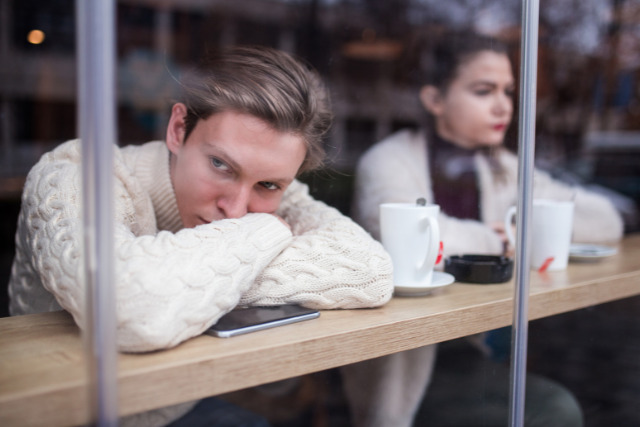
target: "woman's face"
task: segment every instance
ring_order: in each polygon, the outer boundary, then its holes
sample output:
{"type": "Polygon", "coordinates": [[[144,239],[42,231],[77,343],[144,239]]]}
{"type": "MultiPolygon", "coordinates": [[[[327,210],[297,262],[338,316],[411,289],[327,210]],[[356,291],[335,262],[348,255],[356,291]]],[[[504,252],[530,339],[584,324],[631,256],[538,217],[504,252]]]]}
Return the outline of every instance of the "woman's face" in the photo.
{"type": "Polygon", "coordinates": [[[513,102],[514,80],[510,62],[507,55],[490,51],[482,51],[461,63],[456,76],[444,93],[432,86],[426,86],[421,93],[421,98],[426,108],[434,115],[437,133],[444,139],[466,148],[475,148],[501,145],[513,114],[513,102]]]}

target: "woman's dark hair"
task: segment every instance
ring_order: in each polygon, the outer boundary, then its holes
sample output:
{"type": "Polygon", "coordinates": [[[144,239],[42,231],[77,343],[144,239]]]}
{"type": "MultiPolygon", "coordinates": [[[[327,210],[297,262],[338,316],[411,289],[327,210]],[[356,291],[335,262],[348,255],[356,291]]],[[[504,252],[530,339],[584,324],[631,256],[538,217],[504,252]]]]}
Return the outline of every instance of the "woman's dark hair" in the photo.
{"type": "Polygon", "coordinates": [[[477,54],[484,51],[489,51],[498,53],[508,55],[508,50],[506,45],[497,39],[487,36],[467,31],[450,31],[442,35],[433,48],[432,55],[428,58],[426,63],[423,84],[432,85],[445,92],[449,85],[457,76],[461,66],[471,59],[477,54]]]}
{"type": "Polygon", "coordinates": [[[316,72],[299,60],[284,52],[265,47],[234,47],[214,52],[181,79],[182,101],[187,106],[185,141],[199,120],[204,120],[216,113],[230,111],[247,114],[261,119],[277,131],[299,135],[305,141],[307,152],[298,174],[321,167],[324,159],[323,138],[330,128],[332,117],[328,93],[316,72]]]}

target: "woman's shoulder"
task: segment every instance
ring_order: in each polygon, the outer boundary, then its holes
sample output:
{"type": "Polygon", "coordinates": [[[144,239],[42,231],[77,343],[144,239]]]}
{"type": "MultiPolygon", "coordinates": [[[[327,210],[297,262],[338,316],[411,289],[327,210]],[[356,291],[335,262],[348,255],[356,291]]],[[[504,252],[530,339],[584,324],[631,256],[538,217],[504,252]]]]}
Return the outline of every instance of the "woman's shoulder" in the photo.
{"type": "Polygon", "coordinates": [[[505,147],[501,146],[497,148],[497,149],[496,155],[500,160],[500,161],[505,163],[509,165],[513,164],[517,165],[518,159],[517,155],[505,147]]]}
{"type": "Polygon", "coordinates": [[[422,131],[411,129],[403,129],[388,136],[373,146],[372,149],[378,147],[389,149],[394,149],[398,147],[414,147],[422,146],[426,143],[426,139],[422,131]]]}
{"type": "Polygon", "coordinates": [[[380,158],[388,159],[406,157],[413,158],[418,155],[423,154],[425,149],[426,140],[422,132],[411,129],[404,129],[390,135],[384,139],[376,143],[366,151],[362,157],[361,162],[365,162],[380,158]]]}
{"type": "MultiPolygon", "coordinates": [[[[502,146],[497,148],[496,152],[491,154],[499,163],[504,172],[511,173],[517,173],[518,167],[518,156],[506,148],[502,146]]],[[[487,157],[479,156],[482,158],[486,158],[487,157]]]]}

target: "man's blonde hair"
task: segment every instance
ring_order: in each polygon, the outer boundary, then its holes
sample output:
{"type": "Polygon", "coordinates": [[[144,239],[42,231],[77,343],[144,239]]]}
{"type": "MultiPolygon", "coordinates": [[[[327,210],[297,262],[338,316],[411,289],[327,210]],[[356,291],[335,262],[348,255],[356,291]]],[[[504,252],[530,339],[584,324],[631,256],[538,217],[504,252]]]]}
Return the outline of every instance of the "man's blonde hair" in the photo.
{"type": "Polygon", "coordinates": [[[199,66],[187,73],[181,81],[182,99],[187,108],[185,142],[198,121],[206,119],[214,114],[225,111],[233,111],[254,116],[262,120],[280,132],[287,132],[301,136],[306,144],[307,152],[299,173],[319,168],[323,164],[325,153],[323,146],[323,139],[331,126],[332,116],[328,94],[320,78],[315,71],[287,53],[266,47],[234,47],[216,52],[206,58],[199,66]]]}

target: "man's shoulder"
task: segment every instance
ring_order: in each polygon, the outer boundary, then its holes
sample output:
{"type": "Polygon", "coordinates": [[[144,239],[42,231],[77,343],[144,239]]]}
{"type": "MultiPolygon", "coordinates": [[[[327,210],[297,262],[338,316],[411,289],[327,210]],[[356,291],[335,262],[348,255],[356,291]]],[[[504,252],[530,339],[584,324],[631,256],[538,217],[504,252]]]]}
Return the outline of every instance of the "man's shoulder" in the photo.
{"type": "MultiPolygon", "coordinates": [[[[50,151],[42,155],[38,161],[31,169],[28,175],[27,184],[33,184],[43,176],[68,176],[70,177],[79,176],[78,170],[81,166],[83,161],[82,150],[82,142],[79,138],[63,142],[50,151]]],[[[113,143],[113,155],[114,171],[120,171],[127,170],[132,171],[135,165],[145,158],[152,158],[155,156],[162,155],[162,149],[166,151],[166,147],[162,141],[155,141],[136,146],[119,147],[113,143]]]]}
{"type": "Polygon", "coordinates": [[[131,144],[120,147],[121,152],[137,152],[154,151],[152,152],[163,150],[167,147],[164,141],[156,140],[155,141],[151,141],[139,144],[131,144]]]}
{"type": "Polygon", "coordinates": [[[82,153],[80,140],[70,140],[60,144],[51,150],[43,154],[30,170],[28,174],[23,193],[27,192],[35,186],[39,186],[41,181],[46,181],[55,176],[58,181],[60,176],[73,176],[79,174],[76,173],[81,164],[82,153]]]}
{"type": "Polygon", "coordinates": [[[82,153],[81,140],[79,139],[73,139],[62,143],[57,146],[52,150],[46,153],[40,158],[39,162],[46,162],[60,160],[80,161],[82,153]]]}
{"type": "MultiPolygon", "coordinates": [[[[44,164],[58,162],[66,162],[64,161],[81,164],[82,160],[82,141],[79,139],[73,139],[61,143],[50,151],[42,155],[37,164],[44,164]]],[[[117,158],[120,150],[124,151],[127,147],[119,149],[116,144],[113,144],[114,154],[117,158]]]]}
{"type": "Polygon", "coordinates": [[[122,154],[125,159],[132,157],[144,156],[152,156],[162,152],[166,152],[166,144],[162,141],[152,141],[141,144],[133,144],[124,146],[119,148],[119,150],[122,154]]]}

